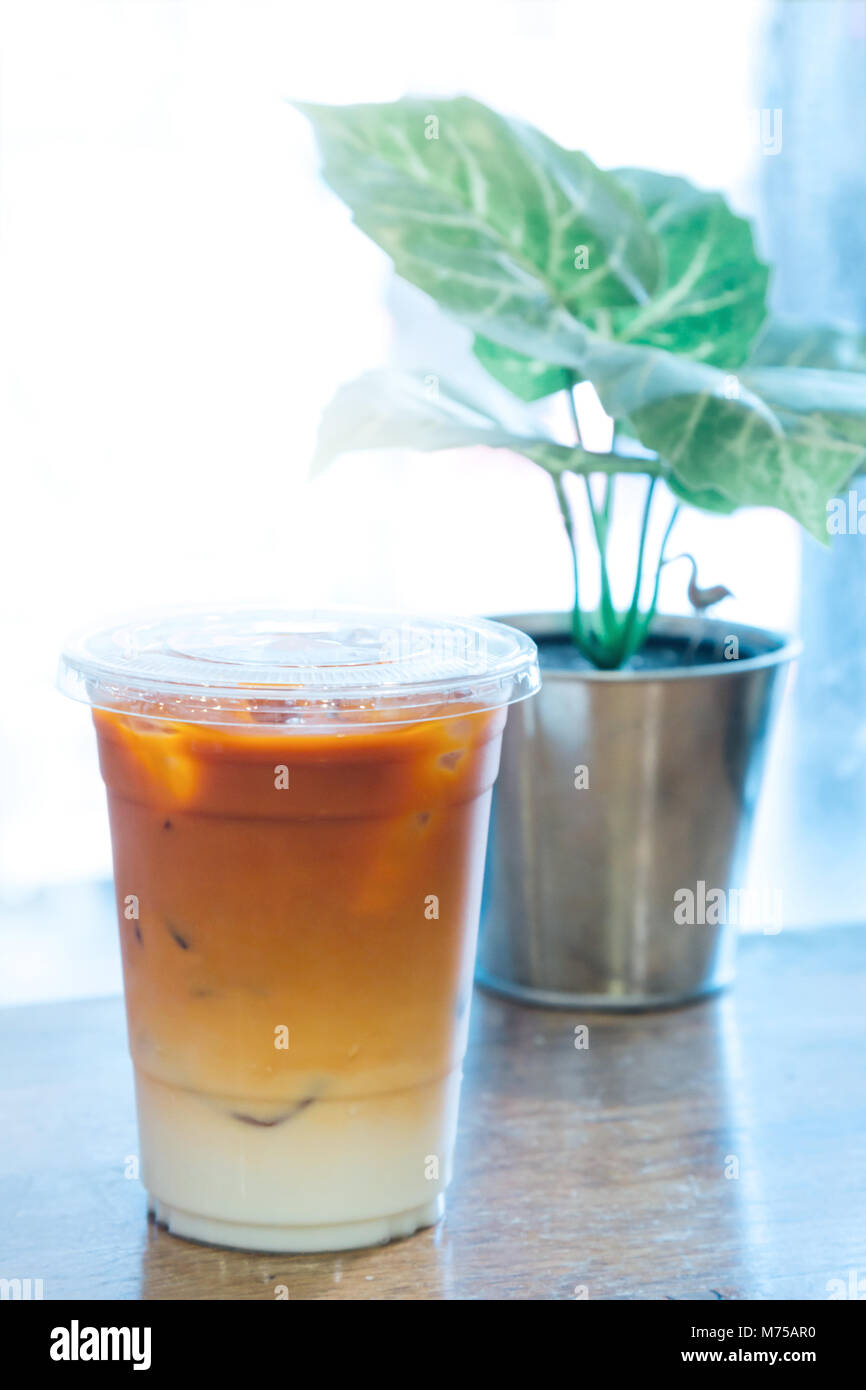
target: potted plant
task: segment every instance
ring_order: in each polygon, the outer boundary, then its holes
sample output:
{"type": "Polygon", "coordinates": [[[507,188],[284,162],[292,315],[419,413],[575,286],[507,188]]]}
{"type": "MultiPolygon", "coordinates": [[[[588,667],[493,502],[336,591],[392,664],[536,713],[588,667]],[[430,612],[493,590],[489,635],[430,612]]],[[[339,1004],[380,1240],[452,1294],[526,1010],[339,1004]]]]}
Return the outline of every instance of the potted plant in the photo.
{"type": "Polygon", "coordinates": [[[538,130],[460,97],[344,107],[301,105],[319,140],[325,180],[351,208],[356,224],[391,256],[396,270],[473,333],[473,352],[500,391],[501,408],[438,375],[376,370],[340,390],[321,422],[317,466],[346,451],[395,446],[433,451],[474,444],[520,452],[552,478],[573,558],[574,604],[570,614],[508,615],[538,640],[546,683],[539,697],[511,713],[497,793],[479,962],[481,982],[535,1002],[639,1008],[681,1002],[719,987],[732,977],[735,920],[762,908],[743,899],[742,864],[774,705],[795,646],[779,635],[696,616],[726,589],[701,590],[692,567],[693,618],[664,618],[656,613],[660,576],[680,506],[725,513],[743,505],[780,508],[825,542],[828,502],[863,465],[866,442],[866,395],[862,343],[850,330],[778,323],[767,317],[768,270],[756,253],[751,227],[721,196],[669,175],[638,169],[600,170],[584,153],[563,149],[538,130]],[[646,479],[630,600],[615,603],[608,544],[619,523],[615,482],[624,473],[646,479]],[[603,454],[587,448],[578,400],[589,382],[613,424],[611,447],[603,454]],[[571,438],[552,428],[545,405],[556,394],[568,403],[571,438]],[[599,601],[584,598],[591,565],[599,601]]]}

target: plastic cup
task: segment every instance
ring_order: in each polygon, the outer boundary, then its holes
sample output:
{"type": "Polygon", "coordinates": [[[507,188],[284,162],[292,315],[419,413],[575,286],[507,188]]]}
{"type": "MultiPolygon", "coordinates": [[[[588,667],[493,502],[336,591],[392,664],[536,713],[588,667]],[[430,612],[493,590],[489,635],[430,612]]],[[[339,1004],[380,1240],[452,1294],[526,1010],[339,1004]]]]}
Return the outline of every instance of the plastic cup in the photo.
{"type": "Polygon", "coordinates": [[[92,706],[109,807],[130,1048],[135,1072],[142,1175],[156,1219],[178,1235],[226,1246],[273,1251],[335,1250],[378,1243],[433,1223],[442,1212],[452,1161],[490,806],[507,706],[539,688],[534,643],[510,627],[478,620],[417,620],[385,614],[230,610],[165,614],[85,635],[61,659],[60,688],[92,706]]]}

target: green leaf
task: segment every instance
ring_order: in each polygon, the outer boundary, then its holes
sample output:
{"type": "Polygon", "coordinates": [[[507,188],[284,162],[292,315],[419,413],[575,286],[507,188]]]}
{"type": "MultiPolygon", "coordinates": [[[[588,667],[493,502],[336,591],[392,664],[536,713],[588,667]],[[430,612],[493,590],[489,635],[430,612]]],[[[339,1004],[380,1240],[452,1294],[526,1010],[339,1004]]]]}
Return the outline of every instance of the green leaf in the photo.
{"type": "Polygon", "coordinates": [[[817,538],[826,541],[826,503],[862,464],[863,448],[823,428],[819,420],[795,415],[781,417],[774,428],[763,415],[737,401],[706,395],[679,396],[658,400],[632,413],[631,418],[643,443],[658,450],[668,461],[678,481],[697,494],[708,488],[738,505],[775,506],[795,517],[817,538]]]}
{"type": "Polygon", "coordinates": [[[850,372],[866,372],[866,335],[853,325],[835,324],[812,324],[792,318],[774,318],[768,322],[758,339],[749,360],[750,366],[821,368],[850,372]]]}
{"type": "Polygon", "coordinates": [[[576,379],[575,374],[568,369],[517,353],[483,337],[476,335],[472,351],[491,376],[521,400],[531,402],[561,390],[570,390],[576,379]]]}
{"type": "Polygon", "coordinates": [[[693,488],[686,486],[675,474],[669,473],[665,479],[667,485],[679,500],[698,509],[724,515],[728,515],[737,509],[737,504],[725,497],[714,488],[693,488]]]}
{"type": "MultiPolygon", "coordinates": [[[[639,169],[620,169],[614,174],[639,200],[662,247],[663,269],[660,285],[643,304],[626,306],[604,305],[578,315],[603,337],[661,348],[721,366],[735,367],[746,361],[751,345],[765,320],[768,269],[757,257],[749,221],[733,213],[719,193],[701,191],[684,179],[639,169]]],[[[530,401],[570,386],[557,364],[538,358],[526,358],[498,345],[475,341],[475,353],[493,376],[519,397],[530,401]]]]}
{"type": "Polygon", "coordinates": [[[613,177],[600,171],[584,154],[564,150],[538,130],[494,112],[468,97],[347,106],[298,105],[313,125],[323,157],[323,177],[351,208],[356,224],[391,256],[396,270],[484,336],[504,345],[503,330],[519,353],[534,356],[556,328],[567,335],[575,318],[596,306],[641,304],[656,288],[660,274],[660,250],[636,198],[613,177]]]}
{"type": "Polygon", "coordinates": [[[687,355],[720,366],[735,367],[743,363],[766,316],[766,294],[769,270],[757,257],[750,222],[734,213],[719,193],[700,190],[684,179],[640,169],[620,169],[614,173],[638,197],[663,248],[664,266],[662,282],[648,302],[638,307],[623,307],[595,317],[594,327],[619,341],[639,343],[687,355]]]}
{"type": "Polygon", "coordinates": [[[559,443],[553,436],[538,432],[535,422],[529,421],[525,432],[502,427],[483,406],[453,385],[432,377],[383,369],[371,371],[341,388],[322,416],[312,473],[319,473],[338,456],[349,452],[396,447],[426,451],[481,445],[521,453],[556,477],[562,473],[622,472],[645,473],[657,471],[659,465],[645,459],[608,454],[597,455],[559,443]]]}
{"type": "Polygon", "coordinates": [[[534,449],[565,466],[574,451],[545,435],[517,433],[501,427],[482,405],[466,396],[457,387],[433,378],[384,369],[371,371],[341,387],[322,416],[312,473],[319,473],[339,455],[351,451],[396,447],[426,451],[479,445],[520,450],[534,449]]]}
{"type": "Polygon", "coordinates": [[[735,378],[715,367],[653,348],[607,342],[587,333],[573,336],[572,366],[593,383],[605,409],[615,420],[625,419],[641,444],[657,454],[689,496],[715,503],[718,497],[736,506],[774,506],[790,514],[820,539],[826,541],[826,501],[864,465],[863,426],[866,411],[862,379],[852,375],[797,371],[798,390],[789,375],[764,369],[735,378]],[[772,393],[772,403],[765,400],[762,391],[772,393]]]}
{"type": "Polygon", "coordinates": [[[864,420],[854,409],[860,396],[853,390],[842,398],[838,382],[795,398],[802,411],[790,408],[794,399],[777,379],[778,414],[742,380],[735,398],[724,395],[731,377],[714,368],[652,349],[598,342],[581,353],[582,366],[610,415],[627,418],[639,442],[658,456],[655,461],[626,454],[595,455],[563,445],[528,422],[526,432],[502,427],[486,409],[451,385],[439,382],[437,395],[427,379],[385,371],[371,372],[340,391],[323,418],[315,466],[322,467],[338,453],[367,448],[401,447],[435,449],[481,444],[520,452],[555,476],[563,472],[629,472],[663,476],[681,499],[716,512],[739,506],[773,506],[789,513],[821,540],[826,540],[826,504],[863,464],[866,452],[856,436],[864,420]],[[810,401],[836,407],[826,417],[807,410],[810,401]],[[846,434],[836,422],[844,420],[846,434]]]}
{"type": "Polygon", "coordinates": [[[774,506],[790,514],[820,539],[826,541],[826,501],[864,465],[864,451],[860,436],[865,406],[859,377],[829,381],[827,372],[803,373],[802,389],[796,394],[787,379],[752,373],[738,378],[706,364],[652,348],[604,341],[587,332],[575,332],[568,351],[563,337],[562,355],[571,357],[570,364],[594,385],[606,412],[617,420],[625,419],[641,444],[656,453],[691,500],[701,498],[717,507],[719,497],[736,506],[774,506]],[[758,393],[761,386],[775,393],[777,410],[758,393]]]}
{"type": "Polygon", "coordinates": [[[485,411],[452,391],[444,406],[412,400],[373,399],[368,384],[352,398],[353,431],[332,413],[325,422],[320,460],[340,449],[398,444],[430,449],[479,442],[520,450],[550,470],[659,472],[699,505],[771,505],[788,512],[824,540],[826,501],[863,465],[863,408],[859,388],[807,372],[798,383],[745,371],[740,382],[701,355],[735,365],[746,351],[762,314],[767,271],[755,258],[748,224],[733,215],[718,195],[699,193],[682,180],[632,173],[665,241],[666,267],[660,284],[658,240],[633,193],[580,155],[564,151],[535,130],[497,115],[467,98],[354,107],[302,107],[317,129],[327,180],[350,205],[358,224],[392,255],[397,269],[488,342],[532,361],[506,367],[500,353],[496,370],[524,373],[518,394],[532,397],[552,365],[593,383],[609,416],[629,423],[641,444],[658,455],[658,463],[580,454],[538,434],[534,425],[523,435],[504,429],[485,411]],[[628,333],[633,342],[613,342],[580,321],[593,313],[599,326],[628,333]],[[589,268],[575,271],[573,249],[582,243],[589,248],[589,268]]]}
{"type": "MultiPolygon", "coordinates": [[[[696,489],[687,487],[673,472],[663,460],[659,460],[653,453],[650,457],[656,462],[649,464],[650,469],[655,467],[669,489],[678,500],[699,509],[728,515],[735,510],[738,505],[712,488],[696,489]]],[[[615,438],[615,445],[619,453],[631,458],[638,458],[646,455],[643,446],[618,427],[615,438]]]]}
{"type": "Polygon", "coordinates": [[[833,371],[801,367],[751,367],[742,373],[740,379],[749,389],[758,393],[783,422],[794,416],[801,417],[800,428],[837,436],[866,449],[866,374],[853,371],[833,371]]]}

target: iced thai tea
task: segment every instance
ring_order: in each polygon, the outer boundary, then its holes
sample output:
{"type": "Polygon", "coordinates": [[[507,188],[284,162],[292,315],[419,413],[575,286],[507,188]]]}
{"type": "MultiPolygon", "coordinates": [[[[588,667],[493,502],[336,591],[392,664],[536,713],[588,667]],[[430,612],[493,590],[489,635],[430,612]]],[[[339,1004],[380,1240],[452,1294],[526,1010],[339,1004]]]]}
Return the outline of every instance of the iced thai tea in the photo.
{"type": "Polygon", "coordinates": [[[130,1045],[135,1071],[143,1178],[156,1219],[181,1236],[267,1251],[337,1249],[386,1240],[437,1220],[450,1175],[491,795],[508,704],[538,685],[532,643],[499,624],[414,622],[366,616],[239,613],[187,616],[112,631],[111,659],[102,633],[66,655],[66,689],[74,678],[88,687],[108,797],[130,1045]]]}

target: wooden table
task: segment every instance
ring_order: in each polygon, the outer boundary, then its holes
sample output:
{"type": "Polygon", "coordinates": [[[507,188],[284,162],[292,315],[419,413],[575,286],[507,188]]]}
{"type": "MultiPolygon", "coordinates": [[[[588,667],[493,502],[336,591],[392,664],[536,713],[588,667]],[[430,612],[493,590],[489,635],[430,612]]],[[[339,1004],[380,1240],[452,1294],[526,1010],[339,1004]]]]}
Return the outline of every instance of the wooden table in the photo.
{"type": "Polygon", "coordinates": [[[827,1298],[828,1280],[866,1277],[866,929],[845,928],[744,939],[739,983],[731,995],[680,1011],[623,1017],[530,1009],[476,992],[454,1184],[444,1225],[387,1247],[335,1255],[281,1256],[225,1252],[173,1238],[147,1221],[142,1187],[124,1177],[125,1157],[137,1153],[130,1075],[120,1000],[9,1008],[0,1013],[0,1277],[42,1278],[45,1298],[271,1300],[282,1283],[292,1299],[575,1299],[658,1299],[827,1298]],[[575,1024],[589,1024],[589,1048],[575,1048],[575,1024]]]}

